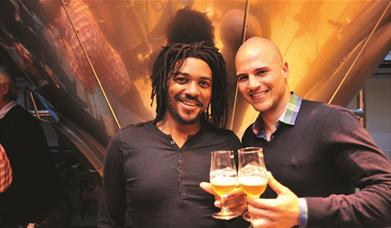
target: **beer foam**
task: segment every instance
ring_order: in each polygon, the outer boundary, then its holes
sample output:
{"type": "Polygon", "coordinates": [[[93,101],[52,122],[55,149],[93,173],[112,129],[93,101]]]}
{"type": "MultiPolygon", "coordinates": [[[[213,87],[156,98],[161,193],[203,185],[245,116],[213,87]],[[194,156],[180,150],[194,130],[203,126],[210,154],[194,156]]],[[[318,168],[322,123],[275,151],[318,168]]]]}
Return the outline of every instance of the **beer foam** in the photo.
{"type": "Polygon", "coordinates": [[[245,185],[250,186],[254,186],[265,185],[267,181],[265,178],[259,177],[249,176],[245,176],[243,177],[239,177],[239,183],[245,185]]]}

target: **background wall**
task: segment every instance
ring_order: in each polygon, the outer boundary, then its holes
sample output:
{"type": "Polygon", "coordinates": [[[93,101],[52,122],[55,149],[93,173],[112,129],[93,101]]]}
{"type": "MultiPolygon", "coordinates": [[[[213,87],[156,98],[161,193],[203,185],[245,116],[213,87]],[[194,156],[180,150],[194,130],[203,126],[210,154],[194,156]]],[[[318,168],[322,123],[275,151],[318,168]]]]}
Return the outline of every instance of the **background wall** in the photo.
{"type": "MultiPolygon", "coordinates": [[[[379,66],[373,73],[372,77],[367,82],[365,86],[366,117],[366,128],[375,141],[386,154],[390,160],[391,158],[391,50],[383,62],[379,66]]],[[[353,110],[356,106],[356,99],[353,99],[347,107],[353,110]]]]}
{"type": "Polygon", "coordinates": [[[377,76],[375,73],[374,77],[369,80],[366,85],[366,94],[367,116],[366,127],[369,132],[375,140],[377,144],[381,147],[391,160],[391,75],[389,72],[387,76],[377,76]]]}

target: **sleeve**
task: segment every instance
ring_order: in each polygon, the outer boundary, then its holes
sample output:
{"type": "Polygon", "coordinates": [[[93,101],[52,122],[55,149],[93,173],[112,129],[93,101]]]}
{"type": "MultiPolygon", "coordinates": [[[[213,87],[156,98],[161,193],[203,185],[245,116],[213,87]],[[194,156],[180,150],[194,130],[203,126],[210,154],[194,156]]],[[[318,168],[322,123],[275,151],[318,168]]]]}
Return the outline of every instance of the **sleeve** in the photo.
{"type": "Polygon", "coordinates": [[[352,227],[365,226],[363,227],[386,226],[391,225],[391,165],[389,160],[385,156],[381,150],[377,147],[368,133],[348,110],[335,108],[329,114],[324,122],[323,137],[326,148],[331,148],[330,152],[334,153],[335,162],[335,166],[340,174],[344,176],[354,187],[360,189],[351,195],[332,195],[323,198],[319,197],[306,197],[308,208],[308,226],[311,227],[320,225],[352,227]]]}
{"type": "Polygon", "coordinates": [[[12,168],[9,161],[6,153],[4,149],[0,143],[0,193],[5,192],[11,184],[12,182],[12,168]]]}
{"type": "Polygon", "coordinates": [[[105,160],[102,186],[102,190],[100,198],[98,213],[97,224],[97,228],[118,227],[124,227],[126,202],[125,195],[125,190],[122,167],[123,167],[121,143],[119,132],[112,140],[109,144],[107,151],[105,160]]]}

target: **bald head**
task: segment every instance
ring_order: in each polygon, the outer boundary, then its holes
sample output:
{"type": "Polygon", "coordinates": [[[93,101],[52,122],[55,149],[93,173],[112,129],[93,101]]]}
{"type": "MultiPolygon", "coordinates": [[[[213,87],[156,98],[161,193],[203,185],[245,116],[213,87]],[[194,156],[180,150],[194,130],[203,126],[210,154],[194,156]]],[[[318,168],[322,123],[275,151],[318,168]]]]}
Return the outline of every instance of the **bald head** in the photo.
{"type": "Polygon", "coordinates": [[[289,100],[290,96],[290,92],[287,79],[289,78],[288,64],[283,62],[279,49],[272,41],[263,38],[255,37],[244,42],[238,51],[235,59],[238,89],[243,96],[254,108],[265,116],[268,116],[272,119],[278,119],[289,100]]]}
{"type": "Polygon", "coordinates": [[[282,57],[280,51],[276,45],[270,40],[264,38],[258,37],[252,37],[243,43],[239,49],[236,55],[236,59],[235,60],[236,66],[240,63],[254,57],[260,58],[264,61],[271,62],[277,62],[282,64],[282,57]]]}

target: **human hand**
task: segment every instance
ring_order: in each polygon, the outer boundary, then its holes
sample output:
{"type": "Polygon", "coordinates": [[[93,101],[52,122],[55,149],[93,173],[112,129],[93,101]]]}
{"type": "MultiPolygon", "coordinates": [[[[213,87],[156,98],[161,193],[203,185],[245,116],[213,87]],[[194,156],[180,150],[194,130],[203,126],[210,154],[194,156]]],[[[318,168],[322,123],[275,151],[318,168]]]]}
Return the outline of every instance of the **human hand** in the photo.
{"type": "Polygon", "coordinates": [[[247,198],[248,206],[248,210],[250,215],[252,219],[251,223],[254,228],[273,227],[291,227],[299,224],[299,201],[297,196],[289,189],[281,184],[274,178],[270,172],[268,172],[268,184],[277,194],[277,198],[273,199],[253,198],[249,197],[247,198]]]}
{"type": "Polygon", "coordinates": [[[205,191],[215,196],[215,200],[214,205],[217,207],[221,208],[223,205],[231,210],[232,212],[241,214],[246,210],[247,204],[245,195],[239,187],[236,188],[228,194],[227,194],[222,197],[215,193],[213,189],[211,184],[207,182],[200,182],[200,187],[205,191]]]}

